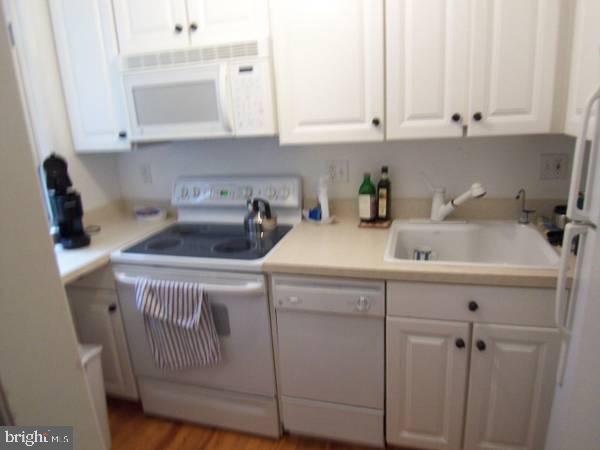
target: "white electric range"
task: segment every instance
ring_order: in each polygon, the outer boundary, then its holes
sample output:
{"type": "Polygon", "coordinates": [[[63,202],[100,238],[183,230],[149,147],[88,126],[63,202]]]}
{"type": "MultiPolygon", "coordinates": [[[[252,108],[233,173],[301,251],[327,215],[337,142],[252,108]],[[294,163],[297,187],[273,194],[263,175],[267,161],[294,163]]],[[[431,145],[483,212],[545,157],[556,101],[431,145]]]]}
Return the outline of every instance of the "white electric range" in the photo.
{"type": "Polygon", "coordinates": [[[266,278],[262,271],[262,265],[269,252],[278,245],[293,225],[301,220],[302,192],[301,180],[297,177],[264,176],[260,177],[186,177],[177,179],[172,194],[172,204],[178,209],[178,222],[140,242],[113,253],[111,257],[125,329],[144,411],[148,413],[275,437],[280,435],[276,394],[273,349],[266,278]],[[222,350],[222,361],[218,366],[179,370],[164,370],[156,367],[146,338],[143,318],[135,303],[135,283],[138,277],[177,281],[193,281],[203,284],[210,300],[222,350]],[[256,237],[249,237],[243,227],[247,199],[257,197],[267,200],[278,219],[277,229],[256,237]]]}

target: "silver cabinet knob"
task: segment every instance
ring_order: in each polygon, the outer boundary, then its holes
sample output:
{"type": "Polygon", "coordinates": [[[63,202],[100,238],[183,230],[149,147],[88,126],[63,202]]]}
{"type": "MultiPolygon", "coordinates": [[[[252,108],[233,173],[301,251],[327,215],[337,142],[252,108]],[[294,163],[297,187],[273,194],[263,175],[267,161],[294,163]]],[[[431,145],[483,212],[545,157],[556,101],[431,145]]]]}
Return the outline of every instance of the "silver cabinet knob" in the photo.
{"type": "Polygon", "coordinates": [[[300,298],[295,296],[292,296],[288,298],[288,302],[293,305],[301,303],[301,299],[300,298]]]}

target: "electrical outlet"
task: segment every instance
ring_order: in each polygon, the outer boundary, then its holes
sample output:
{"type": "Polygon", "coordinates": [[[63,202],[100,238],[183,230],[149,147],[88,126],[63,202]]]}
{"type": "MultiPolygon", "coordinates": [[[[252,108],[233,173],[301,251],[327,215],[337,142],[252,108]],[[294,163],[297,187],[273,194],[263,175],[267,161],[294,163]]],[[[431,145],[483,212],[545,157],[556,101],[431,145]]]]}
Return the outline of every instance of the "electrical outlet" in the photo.
{"type": "Polygon", "coordinates": [[[569,159],[567,154],[541,154],[541,180],[562,180],[567,178],[569,166],[569,159]]]}
{"type": "Polygon", "coordinates": [[[151,165],[149,164],[144,164],[140,165],[140,172],[143,184],[152,184],[153,181],[152,176],[152,172],[151,165]]]}
{"type": "Polygon", "coordinates": [[[326,162],[325,169],[325,173],[329,178],[330,183],[348,183],[349,164],[349,160],[330,160],[326,162]]]}

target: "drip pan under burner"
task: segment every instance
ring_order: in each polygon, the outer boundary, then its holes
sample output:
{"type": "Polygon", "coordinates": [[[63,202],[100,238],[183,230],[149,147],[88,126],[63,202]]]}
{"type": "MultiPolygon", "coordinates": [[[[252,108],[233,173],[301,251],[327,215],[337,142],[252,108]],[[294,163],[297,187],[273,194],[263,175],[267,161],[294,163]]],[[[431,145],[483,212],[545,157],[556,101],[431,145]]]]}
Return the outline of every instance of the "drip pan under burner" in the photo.
{"type": "Polygon", "coordinates": [[[146,247],[147,250],[156,251],[162,251],[172,249],[181,246],[183,242],[183,239],[175,238],[165,238],[156,240],[149,242],[146,247]]]}
{"type": "Polygon", "coordinates": [[[213,246],[212,250],[216,253],[222,253],[227,254],[240,253],[252,250],[256,248],[256,244],[252,241],[248,239],[244,238],[236,238],[219,242],[213,246]]]}

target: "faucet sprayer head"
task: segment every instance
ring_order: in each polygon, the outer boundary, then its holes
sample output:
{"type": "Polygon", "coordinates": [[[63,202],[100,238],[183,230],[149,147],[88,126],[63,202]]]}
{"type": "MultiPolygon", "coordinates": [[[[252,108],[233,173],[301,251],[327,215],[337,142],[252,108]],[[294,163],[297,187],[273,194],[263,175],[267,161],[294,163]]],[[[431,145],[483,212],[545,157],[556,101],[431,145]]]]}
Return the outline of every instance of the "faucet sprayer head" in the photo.
{"type": "Polygon", "coordinates": [[[475,183],[471,186],[470,190],[472,198],[480,198],[486,195],[487,192],[483,186],[479,183],[475,183]]]}

